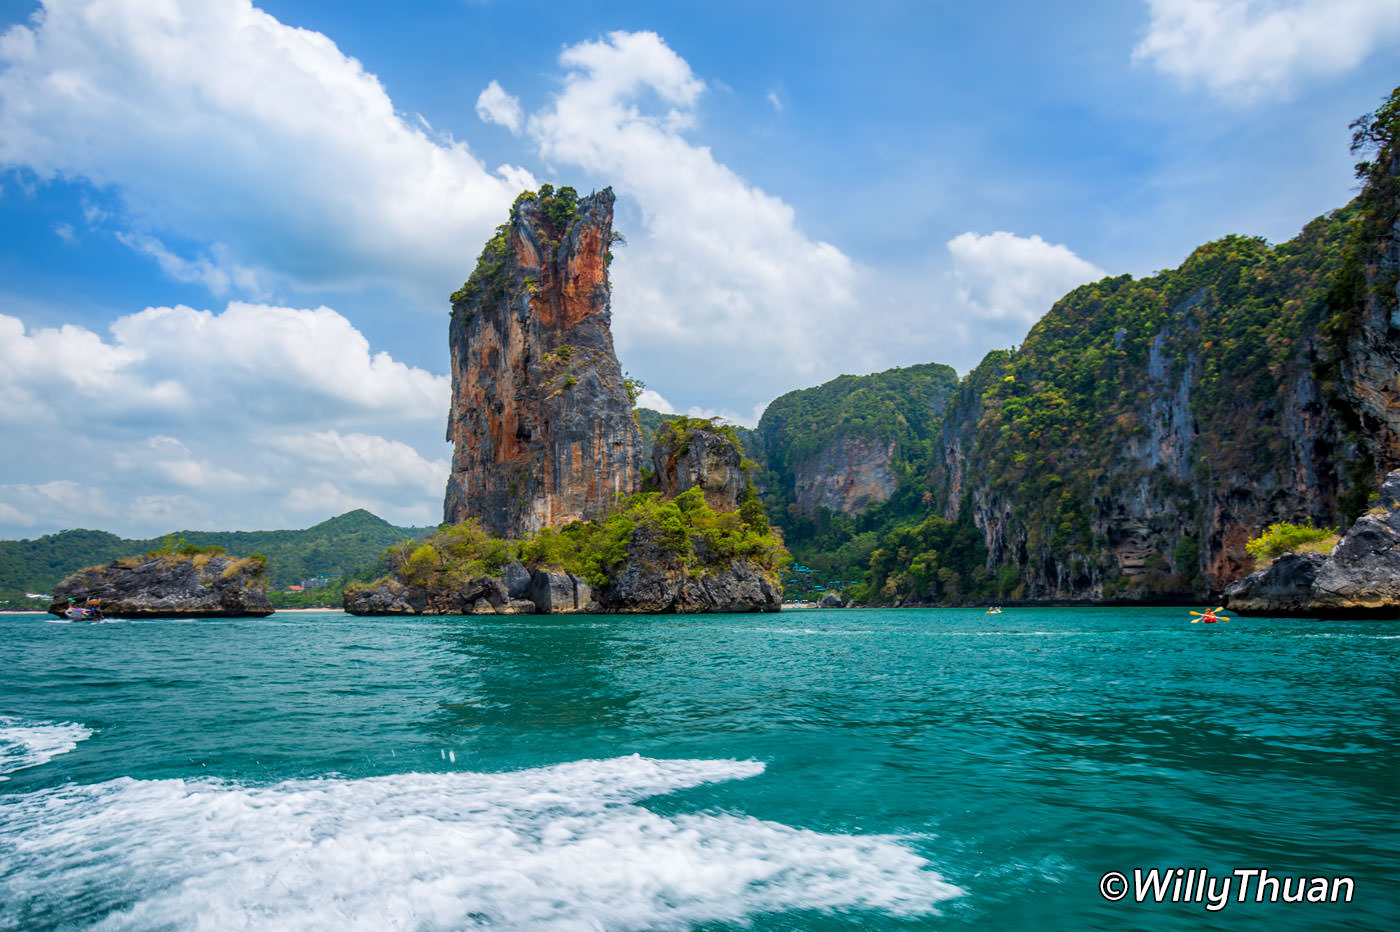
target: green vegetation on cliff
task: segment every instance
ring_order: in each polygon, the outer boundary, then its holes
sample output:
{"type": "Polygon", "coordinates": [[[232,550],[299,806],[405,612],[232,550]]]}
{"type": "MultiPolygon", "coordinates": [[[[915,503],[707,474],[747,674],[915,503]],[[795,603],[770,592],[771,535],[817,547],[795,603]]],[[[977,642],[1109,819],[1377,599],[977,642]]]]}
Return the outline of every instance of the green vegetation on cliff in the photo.
{"type": "Polygon", "coordinates": [[[521,561],[529,565],[572,572],[601,587],[626,561],[628,548],[640,532],[655,543],[660,553],[675,558],[689,575],[700,576],[725,566],[734,559],[747,559],[767,570],[779,572],[788,558],[783,542],[771,528],[760,505],[747,503],[738,512],[715,512],[706,504],[702,490],[696,486],[668,500],[653,491],[626,498],[619,509],[601,522],[576,522],[557,530],[544,529],[520,546],[521,561]]]}
{"type": "Polygon", "coordinates": [[[891,601],[898,598],[914,598],[947,602],[958,602],[992,595],[1007,596],[1015,582],[1009,578],[995,579],[985,566],[986,549],[976,528],[967,522],[957,523],[930,516],[917,526],[897,527],[881,537],[869,560],[869,573],[864,584],[850,593],[864,600],[891,601]]]}
{"type": "Polygon", "coordinates": [[[652,445],[660,444],[681,456],[690,449],[692,432],[697,430],[717,434],[725,438],[742,457],[744,450],[738,427],[722,423],[717,418],[699,418],[682,415],[673,415],[665,418],[659,423],[652,438],[652,445]]]}
{"type": "Polygon", "coordinates": [[[1313,552],[1330,553],[1340,538],[1340,528],[1327,529],[1284,522],[1271,525],[1259,536],[1247,541],[1246,550],[1259,562],[1272,560],[1286,553],[1313,552]]]}
{"type": "Polygon", "coordinates": [[[763,468],[758,478],[766,508],[781,523],[785,541],[795,560],[794,570],[785,580],[785,589],[794,597],[819,595],[825,590],[846,588],[866,575],[879,533],[917,514],[922,490],[914,491],[933,453],[945,405],[958,386],[957,372],[947,365],[925,363],[862,376],[844,375],[814,388],[789,392],[768,405],[746,450],[763,468]],[[892,499],[853,517],[820,507],[809,510],[798,506],[795,489],[798,471],[841,440],[886,442],[895,445],[888,471],[900,481],[892,499]]]}
{"type": "Polygon", "coordinates": [[[702,490],[696,486],[668,500],[655,492],[638,493],[621,501],[615,511],[600,521],[576,521],[559,528],[545,528],[526,540],[511,541],[491,536],[474,519],[440,529],[419,541],[400,542],[387,550],[383,557],[392,577],[405,584],[450,590],[482,575],[498,575],[507,564],[515,560],[533,568],[572,573],[597,586],[603,586],[627,563],[629,547],[642,535],[654,546],[657,556],[674,558],[689,575],[700,576],[725,568],[733,559],[746,559],[767,570],[778,574],[789,558],[780,537],[772,530],[760,504],[751,495],[737,512],[717,513],[706,504],[702,490]]]}
{"type": "Polygon", "coordinates": [[[505,565],[518,558],[519,547],[487,533],[476,519],[468,519],[458,524],[438,529],[419,540],[400,541],[385,551],[381,559],[392,575],[407,584],[443,588],[453,588],[463,585],[475,577],[498,574],[505,565]]]}
{"type": "Polygon", "coordinates": [[[641,437],[641,448],[648,457],[653,445],[657,431],[665,421],[675,416],[666,414],[647,408],[638,407],[633,409],[641,437]]]}
{"type": "Polygon", "coordinates": [[[507,265],[511,252],[509,240],[511,227],[520,217],[524,208],[531,207],[537,211],[545,240],[541,245],[554,249],[566,235],[578,214],[578,193],[572,186],[563,186],[556,190],[551,184],[543,184],[537,192],[527,190],[520,193],[512,205],[508,221],[498,226],[483,248],[475,267],[465,283],[449,297],[455,312],[460,312],[469,305],[499,301],[505,296],[508,286],[507,265]]]}
{"type": "Polygon", "coordinates": [[[1052,565],[1067,589],[1089,590],[1100,579],[1104,595],[1189,596],[1202,590],[1202,528],[1194,517],[1206,495],[1245,476],[1283,468],[1292,452],[1283,420],[1292,414],[1286,391],[1314,377],[1317,333],[1333,312],[1328,297],[1359,220],[1350,207],[1309,223],[1297,238],[1275,247],[1258,238],[1233,236],[1199,247],[1180,268],[1138,280],[1125,275],[1082,286],[1064,297],[1034,326],[1018,351],[991,353],[963,382],[940,429],[945,450],[960,450],[967,463],[933,462],[927,475],[905,485],[883,517],[896,526],[878,536],[862,595],[869,599],[963,600],[1025,596],[1032,564],[1052,565]],[[1023,556],[1008,549],[997,555],[1002,564],[970,573],[964,547],[934,546],[920,554],[909,539],[915,521],[927,535],[932,517],[973,507],[952,499],[959,481],[976,482],[981,500],[1014,503],[994,520],[1024,530],[1023,556]],[[1120,576],[1106,536],[1103,510],[1142,491],[1155,502],[1182,502],[1181,521],[1169,514],[1149,533],[1168,539],[1133,578],[1120,576]],[[891,552],[917,557],[908,566],[886,565],[891,552]],[[1186,386],[1175,397],[1162,397],[1168,386],[1186,386]]]}
{"type": "Polygon", "coordinates": [[[765,410],[758,428],[768,452],[768,466],[780,479],[792,476],[797,464],[813,457],[842,437],[896,441],[898,463],[918,463],[930,456],[944,405],[958,383],[957,372],[947,365],[932,363],[893,369],[865,376],[843,375],[818,387],[790,392],[773,401],[765,410]]]}
{"type": "Polygon", "coordinates": [[[635,408],[634,412],[641,435],[643,453],[648,459],[663,426],[678,422],[713,430],[738,443],[741,452],[746,460],[761,462],[764,456],[762,441],[757,431],[739,425],[725,424],[718,418],[694,418],[678,414],[666,414],[647,408],[635,408]]]}

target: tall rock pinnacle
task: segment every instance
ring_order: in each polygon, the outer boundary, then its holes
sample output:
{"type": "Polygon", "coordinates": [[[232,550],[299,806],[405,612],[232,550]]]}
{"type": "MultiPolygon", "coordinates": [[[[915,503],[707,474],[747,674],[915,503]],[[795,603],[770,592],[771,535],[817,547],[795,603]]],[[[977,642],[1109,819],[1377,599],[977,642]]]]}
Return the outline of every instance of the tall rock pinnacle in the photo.
{"type": "Polygon", "coordinates": [[[473,516],[493,533],[510,537],[524,537],[546,527],[602,517],[616,498],[636,491],[640,482],[641,440],[611,337],[608,265],[614,197],[610,188],[579,199],[572,188],[545,187],[518,197],[508,220],[487,243],[468,282],[454,295],[450,337],[452,396],[446,438],[456,445],[444,503],[444,520],[452,524],[473,516]]]}

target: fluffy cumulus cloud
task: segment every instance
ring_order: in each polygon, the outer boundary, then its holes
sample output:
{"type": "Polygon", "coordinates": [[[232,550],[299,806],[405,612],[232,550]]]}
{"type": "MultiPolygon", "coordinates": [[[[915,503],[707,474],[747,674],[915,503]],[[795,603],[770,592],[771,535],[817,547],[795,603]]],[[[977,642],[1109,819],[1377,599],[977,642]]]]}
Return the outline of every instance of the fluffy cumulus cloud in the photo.
{"type": "Polygon", "coordinates": [[[461,142],[437,138],[399,115],[378,80],[321,33],[287,26],[245,0],[48,0],[28,25],[14,26],[0,38],[0,164],[29,169],[43,178],[78,178],[117,190],[127,208],[128,246],[153,258],[174,277],[205,282],[217,294],[235,287],[290,283],[316,287],[379,282],[438,299],[461,281],[464,256],[472,256],[520,189],[533,180],[521,169],[487,170],[461,142]],[[167,231],[210,245],[197,256],[178,256],[160,239],[167,231]]]}
{"type": "Polygon", "coordinates": [[[518,98],[506,93],[499,83],[494,80],[479,95],[476,105],[476,112],[479,118],[486,122],[504,126],[513,133],[519,133],[523,119],[523,113],[518,98]]]}
{"type": "Polygon", "coordinates": [[[1354,67],[1374,51],[1400,41],[1400,3],[1395,0],[1148,0],[1151,16],[1148,32],[1135,50],[1133,56],[1190,85],[1201,84],[1218,96],[1245,101],[1285,93],[1307,78],[1341,73],[1354,67]]]}
{"type": "Polygon", "coordinates": [[[565,48],[559,60],[567,71],[555,100],[529,117],[526,130],[544,160],[606,180],[640,215],[641,229],[624,229],[629,245],[619,250],[613,267],[615,330],[622,358],[646,360],[642,376],[664,394],[747,410],[756,402],[824,376],[836,345],[846,364],[861,364],[859,341],[849,324],[856,311],[858,268],[839,248],[804,235],[791,206],[746,182],[705,147],[688,139],[705,85],[657,34],[615,32],[602,39],[565,48]]]}
{"type": "Polygon", "coordinates": [[[1105,271],[1081,258],[1064,245],[1048,243],[1038,235],[1023,237],[1004,231],[988,234],[964,233],[947,242],[955,297],[966,313],[983,326],[1002,332],[1014,341],[1048,310],[1055,301],[1075,286],[1104,277],[1105,271]]]}
{"type": "Polygon", "coordinates": [[[21,440],[0,452],[0,472],[10,481],[0,486],[0,536],[30,535],[75,526],[97,526],[138,536],[188,528],[305,526],[352,507],[365,507],[394,522],[436,523],[447,470],[441,423],[449,395],[448,380],[371,351],[368,340],[345,319],[330,308],[300,309],[234,302],[221,312],[180,307],[151,308],[117,319],[106,336],[73,325],[30,330],[16,317],[0,313],[0,430],[21,440]]]}
{"type": "Polygon", "coordinates": [[[646,389],[639,394],[636,403],[638,407],[646,408],[667,414],[677,413],[673,405],[664,397],[654,390],[646,389]]]}

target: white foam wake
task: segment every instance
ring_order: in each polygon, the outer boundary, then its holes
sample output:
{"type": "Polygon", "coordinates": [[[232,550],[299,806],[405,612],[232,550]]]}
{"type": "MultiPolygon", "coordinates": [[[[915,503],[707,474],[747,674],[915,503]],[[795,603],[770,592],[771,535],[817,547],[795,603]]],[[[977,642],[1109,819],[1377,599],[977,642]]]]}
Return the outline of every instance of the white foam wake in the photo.
{"type": "MultiPolygon", "coordinates": [[[[33,723],[10,716],[0,716],[0,775],[43,764],[54,757],[74,750],[79,742],[91,736],[92,731],[83,725],[72,723],[33,723]]],[[[0,776],[0,781],[9,780],[4,776],[0,776]]]]}
{"type": "Polygon", "coordinates": [[[212,780],[113,781],[0,798],[0,875],[0,928],[84,926],[98,929],[429,930],[484,928],[511,930],[670,930],[710,921],[743,921],[757,914],[795,910],[877,910],[904,915],[929,914],[938,902],[960,894],[896,837],[826,834],[721,811],[662,816],[636,804],[639,799],[705,783],[752,776],[764,770],[759,762],[647,759],[634,756],[499,774],[408,774],[377,778],[292,781],[257,787],[212,780]]]}

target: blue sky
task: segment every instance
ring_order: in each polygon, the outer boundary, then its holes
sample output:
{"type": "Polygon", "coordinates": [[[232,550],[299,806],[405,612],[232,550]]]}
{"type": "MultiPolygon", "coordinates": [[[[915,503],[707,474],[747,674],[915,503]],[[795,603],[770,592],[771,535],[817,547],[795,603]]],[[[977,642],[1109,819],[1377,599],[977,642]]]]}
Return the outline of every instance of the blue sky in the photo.
{"type": "Polygon", "coordinates": [[[75,526],[146,535],[182,528],[298,528],[358,506],[400,523],[437,523],[450,450],[442,440],[447,399],[447,302],[518,190],[544,181],[618,192],[617,226],[628,238],[613,267],[615,341],[625,370],[647,382],[650,405],[753,423],[772,397],[840,375],[937,360],[967,371],[988,350],[1013,346],[1064,291],[1109,273],[1143,275],[1179,264],[1197,244],[1234,232],[1282,240],[1355,194],[1347,124],[1382,101],[1400,74],[1400,0],[1157,0],[1071,3],[570,3],[434,0],[392,10],[378,3],[297,0],[0,0],[0,479],[0,537],[27,537],[75,526]]]}

